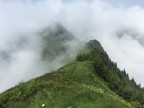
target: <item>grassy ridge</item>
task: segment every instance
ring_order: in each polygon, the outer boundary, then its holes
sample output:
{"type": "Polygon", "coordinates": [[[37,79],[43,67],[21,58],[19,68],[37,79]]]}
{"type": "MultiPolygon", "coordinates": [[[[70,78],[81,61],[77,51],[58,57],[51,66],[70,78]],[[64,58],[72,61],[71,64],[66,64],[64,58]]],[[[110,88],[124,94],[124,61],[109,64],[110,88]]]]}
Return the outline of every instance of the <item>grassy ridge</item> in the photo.
{"type": "Polygon", "coordinates": [[[79,62],[73,61],[73,62],[63,67],[55,72],[49,73],[25,83],[21,83],[17,86],[7,91],[0,95],[0,102],[1,108],[41,108],[42,106],[45,108],[131,108],[131,106],[107,87],[104,81],[95,74],[93,68],[91,64],[92,63],[87,61],[83,62],[79,62]]]}

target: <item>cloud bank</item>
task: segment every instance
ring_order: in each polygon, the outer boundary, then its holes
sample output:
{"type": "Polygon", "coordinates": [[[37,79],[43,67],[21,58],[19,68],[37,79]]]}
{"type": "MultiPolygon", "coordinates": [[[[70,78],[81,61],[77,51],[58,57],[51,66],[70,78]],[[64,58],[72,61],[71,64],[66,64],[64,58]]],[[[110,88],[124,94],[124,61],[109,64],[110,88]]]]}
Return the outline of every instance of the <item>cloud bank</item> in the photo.
{"type": "MultiPolygon", "coordinates": [[[[27,80],[32,78],[36,76],[42,75],[44,72],[54,70],[65,63],[61,63],[62,57],[61,55],[59,58],[53,60],[53,62],[46,64],[42,62],[40,57],[41,51],[41,43],[40,39],[37,35],[37,32],[42,30],[44,28],[51,25],[55,22],[59,22],[63,24],[68,30],[72,32],[74,36],[76,36],[78,40],[86,42],[91,39],[96,39],[100,41],[110,57],[113,61],[117,62],[119,68],[124,70],[124,67],[129,74],[130,78],[134,77],[136,81],[144,86],[144,82],[143,78],[144,74],[143,69],[144,71],[144,21],[143,23],[144,15],[144,11],[143,7],[137,4],[132,5],[127,7],[122,5],[118,6],[115,6],[110,2],[102,0],[93,0],[89,1],[83,0],[73,0],[69,1],[63,0],[39,0],[35,1],[21,0],[9,0],[5,1],[0,1],[0,56],[0,92],[1,92],[13,86],[22,80],[27,80]]],[[[70,46],[74,49],[73,45],[70,46]]]]}

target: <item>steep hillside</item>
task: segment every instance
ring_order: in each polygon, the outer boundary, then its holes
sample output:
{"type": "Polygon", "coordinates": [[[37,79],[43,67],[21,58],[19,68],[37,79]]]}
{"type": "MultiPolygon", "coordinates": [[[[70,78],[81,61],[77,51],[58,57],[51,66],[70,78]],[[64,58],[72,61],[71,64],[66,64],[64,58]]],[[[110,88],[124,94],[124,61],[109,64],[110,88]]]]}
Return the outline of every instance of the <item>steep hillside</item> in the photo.
{"type": "Polygon", "coordinates": [[[0,107],[3,108],[39,108],[43,107],[48,108],[132,108],[132,105],[138,106],[140,102],[133,101],[126,98],[123,96],[128,96],[126,95],[120,95],[118,91],[119,91],[120,87],[117,87],[120,82],[122,80],[125,79],[125,87],[129,87],[132,91],[135,90],[137,91],[142,89],[138,88],[140,87],[134,88],[134,87],[133,83],[124,75],[126,73],[121,73],[120,71],[115,65],[108,57],[106,53],[103,49],[98,41],[94,40],[90,41],[77,57],[76,60],[75,60],[63,67],[54,72],[48,73],[44,75],[31,80],[27,82],[22,82],[18,85],[8,90],[1,94],[0,95],[0,107]],[[120,78],[119,74],[123,75],[121,79],[120,78]],[[114,69],[115,70],[108,73],[109,71],[114,69]],[[122,98],[124,98],[128,101],[126,101],[122,98]],[[121,96],[116,95],[118,94],[121,96]]]}
{"type": "Polygon", "coordinates": [[[99,42],[95,40],[91,40],[86,46],[85,50],[80,54],[77,56],[77,60],[81,62],[86,61],[91,61],[94,68],[96,74],[105,81],[107,86],[113,91],[124,99],[130,102],[136,107],[142,107],[142,106],[144,103],[144,89],[139,85],[135,82],[134,78],[130,79],[128,75],[125,71],[125,70],[122,71],[117,68],[117,64],[111,61],[108,56],[107,54],[101,46],[99,42]]]}
{"type": "Polygon", "coordinates": [[[19,84],[19,85],[1,94],[0,99],[1,107],[12,108],[41,108],[43,104],[44,104],[46,108],[80,108],[78,107],[84,108],[88,108],[86,107],[93,108],[97,108],[95,107],[102,108],[114,108],[118,106],[117,108],[126,108],[130,107],[128,103],[127,103],[121,98],[113,92],[109,90],[107,86],[105,84],[94,72],[93,67],[91,67],[91,62],[79,62],[73,61],[73,62],[60,69],[55,72],[50,73],[34,79],[28,82],[19,84]]]}

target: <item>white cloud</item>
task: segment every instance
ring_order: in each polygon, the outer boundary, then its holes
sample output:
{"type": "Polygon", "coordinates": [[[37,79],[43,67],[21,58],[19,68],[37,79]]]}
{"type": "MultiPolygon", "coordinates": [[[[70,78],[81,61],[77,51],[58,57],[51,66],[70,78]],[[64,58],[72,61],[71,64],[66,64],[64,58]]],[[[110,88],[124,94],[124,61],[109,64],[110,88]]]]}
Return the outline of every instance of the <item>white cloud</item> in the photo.
{"type": "MultiPolygon", "coordinates": [[[[108,53],[110,57],[113,61],[117,62],[120,69],[126,69],[130,76],[135,78],[137,82],[142,84],[144,87],[144,81],[142,77],[144,74],[144,49],[143,45],[142,40],[144,40],[144,20],[144,9],[138,5],[137,6],[125,7],[121,6],[117,7],[112,5],[108,2],[100,0],[93,0],[90,2],[83,0],[74,0],[70,2],[63,2],[60,0],[43,0],[35,3],[29,2],[21,2],[20,0],[0,1],[0,51],[8,50],[12,59],[13,60],[8,62],[0,60],[0,65],[0,92],[14,85],[23,79],[29,79],[38,75],[42,74],[41,71],[47,71],[42,65],[39,57],[40,52],[39,48],[40,44],[36,36],[32,34],[51,24],[56,21],[60,22],[69,30],[79,39],[83,41],[87,41],[91,39],[98,39],[102,44],[104,48],[108,53]],[[29,42],[25,44],[23,48],[20,50],[16,43],[21,38],[25,38],[29,40],[29,42]]],[[[58,67],[60,63],[59,62],[55,65],[58,67]]],[[[49,69],[50,67],[53,65],[49,65],[49,69]]],[[[52,62],[55,63],[55,60],[52,62]]]]}

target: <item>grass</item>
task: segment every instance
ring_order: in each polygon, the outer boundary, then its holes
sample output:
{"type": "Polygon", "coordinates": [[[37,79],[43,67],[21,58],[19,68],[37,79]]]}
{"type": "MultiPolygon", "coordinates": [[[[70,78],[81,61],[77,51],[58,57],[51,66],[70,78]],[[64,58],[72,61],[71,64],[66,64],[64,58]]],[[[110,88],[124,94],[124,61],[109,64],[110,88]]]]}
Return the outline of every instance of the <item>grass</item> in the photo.
{"type": "Polygon", "coordinates": [[[101,79],[94,73],[93,68],[91,64],[91,62],[78,62],[74,61],[54,72],[45,74],[45,75],[36,78],[24,83],[20,83],[20,84],[11,89],[6,91],[0,95],[0,108],[42,108],[42,104],[44,108],[132,108],[130,104],[125,101],[113,92],[106,86],[105,82],[101,79]]]}

